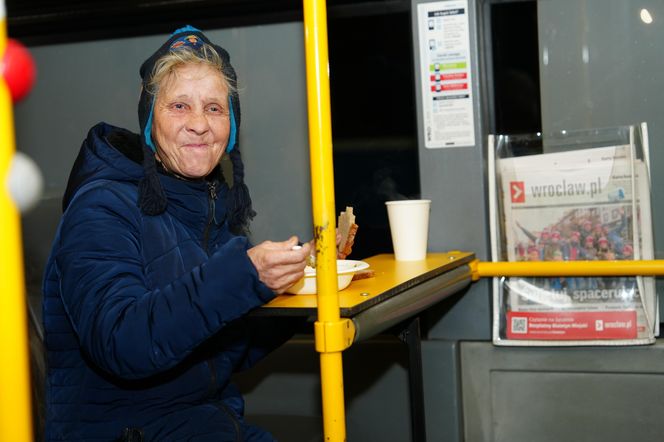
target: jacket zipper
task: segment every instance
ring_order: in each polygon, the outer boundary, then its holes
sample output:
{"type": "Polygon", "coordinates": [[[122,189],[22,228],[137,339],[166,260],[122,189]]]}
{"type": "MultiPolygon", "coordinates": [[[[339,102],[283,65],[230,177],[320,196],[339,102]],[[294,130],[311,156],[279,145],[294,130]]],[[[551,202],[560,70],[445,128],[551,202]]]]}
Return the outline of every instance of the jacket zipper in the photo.
{"type": "Polygon", "coordinates": [[[203,248],[207,255],[209,254],[208,245],[210,229],[213,223],[216,223],[216,204],[217,194],[216,183],[212,182],[213,183],[208,183],[208,189],[209,211],[208,217],[203,237],[203,248]]]}
{"type": "MultiPolygon", "coordinates": [[[[203,237],[203,247],[207,255],[209,255],[208,247],[209,235],[210,229],[213,223],[218,225],[216,218],[216,204],[217,194],[216,183],[213,182],[208,184],[209,213],[203,237]]],[[[240,424],[235,416],[228,408],[225,404],[221,403],[214,404],[228,415],[232,422],[235,430],[237,442],[242,442],[242,434],[240,424]]],[[[215,365],[213,357],[207,360],[207,362],[210,372],[210,384],[208,396],[212,396],[216,393],[217,387],[217,378],[215,365]]]]}
{"type": "MultiPolygon", "coordinates": [[[[215,203],[217,196],[215,183],[208,183],[208,191],[209,211],[203,238],[203,248],[205,253],[209,255],[208,247],[209,235],[210,229],[215,217],[215,203]]],[[[210,383],[208,391],[208,396],[213,396],[217,389],[217,378],[214,360],[211,358],[206,361],[210,371],[210,383]]]]}

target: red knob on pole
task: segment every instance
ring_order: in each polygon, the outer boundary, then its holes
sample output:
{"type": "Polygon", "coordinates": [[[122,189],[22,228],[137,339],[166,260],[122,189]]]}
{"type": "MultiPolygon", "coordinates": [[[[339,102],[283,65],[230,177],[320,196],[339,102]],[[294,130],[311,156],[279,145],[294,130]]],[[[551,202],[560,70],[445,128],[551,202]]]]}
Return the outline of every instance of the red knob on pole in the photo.
{"type": "Polygon", "coordinates": [[[31,89],[34,83],[36,75],[36,68],[32,56],[26,47],[18,41],[12,39],[8,39],[6,49],[1,62],[0,70],[10,91],[13,102],[15,103],[25,97],[31,89]]]}

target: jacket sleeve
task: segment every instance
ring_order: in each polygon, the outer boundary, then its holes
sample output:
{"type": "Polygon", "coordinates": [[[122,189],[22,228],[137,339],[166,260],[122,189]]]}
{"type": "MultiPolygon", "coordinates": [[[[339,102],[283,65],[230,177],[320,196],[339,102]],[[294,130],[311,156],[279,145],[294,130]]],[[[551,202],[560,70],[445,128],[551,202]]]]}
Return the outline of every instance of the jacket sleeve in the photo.
{"type": "Polygon", "coordinates": [[[259,280],[257,272],[246,253],[247,241],[245,237],[235,237],[221,247],[205,262],[158,290],[148,290],[144,275],[140,239],[140,214],[133,201],[107,186],[87,191],[68,210],[64,217],[55,261],[61,284],[60,291],[66,311],[83,349],[97,365],[107,372],[126,379],[148,377],[173,367],[189,355],[195,348],[230,322],[273,298],[275,294],[259,280]]]}

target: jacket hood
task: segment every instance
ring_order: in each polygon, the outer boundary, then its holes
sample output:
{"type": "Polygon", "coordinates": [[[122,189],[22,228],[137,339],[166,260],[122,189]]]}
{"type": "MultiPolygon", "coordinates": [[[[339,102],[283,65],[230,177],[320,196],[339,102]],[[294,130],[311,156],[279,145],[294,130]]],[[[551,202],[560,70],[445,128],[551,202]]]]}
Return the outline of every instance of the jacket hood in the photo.
{"type": "Polygon", "coordinates": [[[141,163],[142,155],[139,136],[125,129],[120,128],[101,122],[90,129],[81,147],[70,173],[62,204],[63,213],[66,210],[77,190],[86,184],[98,180],[108,180],[138,183],[144,174],[141,163]],[[122,151],[114,147],[109,138],[115,138],[117,146],[122,145],[122,151]],[[131,158],[132,153],[137,157],[131,158]]]}

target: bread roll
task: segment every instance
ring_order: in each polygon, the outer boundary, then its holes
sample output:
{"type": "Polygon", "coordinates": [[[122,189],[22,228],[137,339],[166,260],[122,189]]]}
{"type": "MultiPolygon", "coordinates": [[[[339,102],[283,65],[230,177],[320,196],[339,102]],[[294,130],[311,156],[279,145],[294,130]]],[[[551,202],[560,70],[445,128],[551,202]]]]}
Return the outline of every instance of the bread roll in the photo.
{"type": "Polygon", "coordinates": [[[345,211],[340,213],[337,224],[338,232],[341,238],[338,248],[338,259],[345,259],[352,251],[352,247],[354,243],[354,239],[358,229],[358,225],[355,222],[355,216],[353,212],[353,207],[347,206],[345,211]]]}

